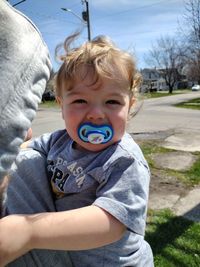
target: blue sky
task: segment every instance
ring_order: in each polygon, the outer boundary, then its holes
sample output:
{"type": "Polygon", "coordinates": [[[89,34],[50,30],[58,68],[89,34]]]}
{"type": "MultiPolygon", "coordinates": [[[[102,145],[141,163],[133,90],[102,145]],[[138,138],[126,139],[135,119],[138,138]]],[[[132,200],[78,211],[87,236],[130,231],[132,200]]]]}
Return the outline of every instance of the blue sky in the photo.
{"type": "MultiPolygon", "coordinates": [[[[152,45],[159,37],[167,35],[173,35],[177,34],[178,27],[183,17],[184,9],[184,0],[88,0],[89,4],[91,31],[92,38],[98,35],[108,35],[121,48],[135,53],[137,60],[138,68],[148,67],[144,60],[144,55],[147,54],[152,45]]],[[[87,40],[87,27],[76,16],[69,12],[62,11],[61,8],[68,8],[81,17],[82,12],[85,8],[85,4],[83,5],[81,0],[27,0],[16,7],[30,18],[34,22],[41,32],[45,41],[49,48],[54,68],[55,70],[59,67],[54,60],[54,53],[56,45],[60,43],[70,34],[76,30],[85,27],[79,39],[80,43],[87,40]]],[[[11,5],[19,2],[19,0],[10,0],[11,5]]]]}

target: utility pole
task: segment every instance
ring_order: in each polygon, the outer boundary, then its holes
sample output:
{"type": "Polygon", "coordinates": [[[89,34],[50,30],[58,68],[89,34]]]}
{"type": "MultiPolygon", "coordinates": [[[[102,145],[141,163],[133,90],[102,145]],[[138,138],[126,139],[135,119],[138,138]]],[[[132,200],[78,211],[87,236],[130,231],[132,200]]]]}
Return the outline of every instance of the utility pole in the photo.
{"type": "Polygon", "coordinates": [[[82,17],[85,22],[87,22],[88,38],[89,42],[91,40],[91,36],[90,25],[90,20],[89,9],[89,5],[88,0],[82,0],[82,4],[85,4],[86,6],[86,10],[82,12],[82,17]]]}
{"type": "Polygon", "coordinates": [[[85,9],[82,13],[82,18],[77,14],[70,9],[66,8],[60,8],[64,11],[67,11],[72,13],[75,16],[80,19],[83,23],[87,25],[88,39],[89,42],[91,39],[90,24],[89,8],[89,5],[88,0],[82,0],[82,4],[86,4],[86,11],[85,9]]]}

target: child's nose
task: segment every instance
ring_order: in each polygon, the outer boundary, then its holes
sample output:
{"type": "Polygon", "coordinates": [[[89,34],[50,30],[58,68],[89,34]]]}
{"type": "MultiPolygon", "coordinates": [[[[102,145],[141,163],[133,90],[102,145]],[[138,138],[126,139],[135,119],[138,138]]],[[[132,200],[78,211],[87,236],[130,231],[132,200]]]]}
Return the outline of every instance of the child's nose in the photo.
{"type": "Polygon", "coordinates": [[[92,120],[96,120],[94,121],[99,120],[106,118],[105,117],[105,116],[104,112],[102,108],[98,106],[92,106],[88,112],[87,115],[87,119],[92,120]]]}

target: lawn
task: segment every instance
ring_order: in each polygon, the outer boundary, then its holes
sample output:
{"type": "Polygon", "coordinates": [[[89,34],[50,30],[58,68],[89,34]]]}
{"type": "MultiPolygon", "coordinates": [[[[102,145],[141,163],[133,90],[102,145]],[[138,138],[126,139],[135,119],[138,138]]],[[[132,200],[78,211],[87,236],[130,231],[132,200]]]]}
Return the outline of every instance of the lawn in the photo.
{"type": "Polygon", "coordinates": [[[162,97],[175,95],[180,94],[184,94],[192,91],[190,90],[185,89],[183,90],[174,90],[172,94],[168,93],[168,91],[163,91],[153,92],[145,93],[143,94],[144,98],[157,98],[162,97]]]}
{"type": "MultiPolygon", "coordinates": [[[[174,177],[184,184],[190,187],[200,184],[200,152],[193,152],[195,153],[190,153],[197,156],[197,158],[195,162],[189,170],[183,171],[179,171],[167,169],[162,169],[162,173],[166,175],[167,176],[172,176],[174,177]]],[[[145,157],[147,160],[151,170],[155,172],[158,168],[155,165],[153,158],[153,154],[158,153],[162,154],[163,153],[172,152],[172,153],[177,151],[175,150],[169,149],[161,147],[155,142],[142,142],[140,145],[145,157]]],[[[159,170],[161,170],[160,167],[159,170]]]]}
{"type": "Polygon", "coordinates": [[[182,217],[177,217],[168,209],[158,211],[154,211],[150,210],[148,213],[147,225],[145,238],[149,243],[153,251],[155,267],[200,267],[200,224],[196,222],[193,222],[182,217]]]}
{"type": "Polygon", "coordinates": [[[39,108],[59,108],[59,106],[56,100],[52,101],[48,101],[42,102],[39,104],[39,108]]]}
{"type": "MultiPolygon", "coordinates": [[[[186,219],[182,217],[175,216],[170,209],[163,209],[161,210],[149,210],[148,212],[146,233],[145,238],[149,243],[153,251],[155,267],[200,267],[200,224],[186,219]]],[[[177,171],[166,169],[161,169],[164,176],[172,176],[188,186],[191,187],[200,183],[200,152],[195,152],[197,159],[188,171],[177,171]]],[[[174,150],[164,148],[159,146],[159,144],[153,141],[147,141],[140,144],[142,150],[147,160],[152,171],[156,172],[157,169],[153,160],[153,155],[156,153],[161,153],[173,152],[174,150]]]]}
{"type": "Polygon", "coordinates": [[[175,105],[177,107],[184,108],[195,109],[200,110],[200,98],[197,98],[193,99],[189,101],[180,103],[175,105]]]}

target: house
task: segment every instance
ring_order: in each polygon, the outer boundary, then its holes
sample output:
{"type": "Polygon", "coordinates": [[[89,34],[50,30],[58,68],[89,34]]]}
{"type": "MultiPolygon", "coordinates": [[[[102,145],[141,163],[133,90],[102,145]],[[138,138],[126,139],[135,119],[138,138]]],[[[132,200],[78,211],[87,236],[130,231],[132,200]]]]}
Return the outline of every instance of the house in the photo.
{"type": "MultiPolygon", "coordinates": [[[[145,69],[140,70],[140,72],[143,78],[143,82],[141,88],[141,92],[145,92],[164,91],[168,91],[169,89],[168,85],[167,85],[165,80],[164,77],[165,70],[164,69],[160,69],[152,68],[153,69],[147,68],[143,68],[145,69]]],[[[178,80],[178,81],[175,82],[174,89],[178,89],[187,88],[188,84],[185,76],[178,73],[178,70],[177,70],[173,73],[175,73],[178,80]]]]}
{"type": "Polygon", "coordinates": [[[143,92],[147,92],[151,91],[149,92],[157,91],[157,81],[160,77],[159,78],[159,74],[156,68],[155,69],[151,69],[145,68],[146,69],[142,69],[140,72],[142,76],[143,80],[142,86],[141,87],[141,91],[143,92]]]}

